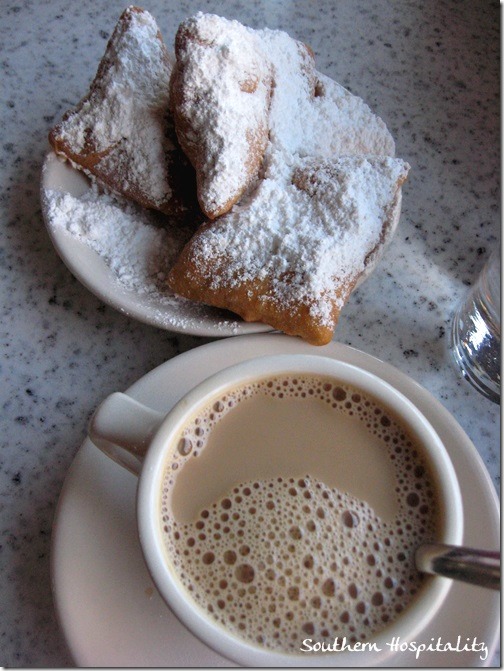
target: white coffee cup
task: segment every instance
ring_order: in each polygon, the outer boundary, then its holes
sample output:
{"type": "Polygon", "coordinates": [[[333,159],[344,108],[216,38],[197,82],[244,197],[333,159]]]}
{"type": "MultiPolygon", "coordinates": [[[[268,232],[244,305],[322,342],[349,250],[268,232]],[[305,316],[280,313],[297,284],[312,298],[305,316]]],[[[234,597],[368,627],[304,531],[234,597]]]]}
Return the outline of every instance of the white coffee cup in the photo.
{"type": "Polygon", "coordinates": [[[443,528],[439,542],[455,545],[462,543],[463,517],[461,494],[453,466],[441,440],[427,420],[410,400],[382,379],[353,365],[317,355],[295,355],[266,356],[246,361],[225,369],[204,380],[187,394],[165,415],[145,407],[126,395],[117,392],[106,398],[93,415],[89,428],[90,439],[112,459],[139,476],[137,496],[137,519],[140,542],[147,566],[160,593],[168,605],[190,631],[219,653],[243,666],[373,666],[384,661],[394,653],[389,643],[394,636],[402,641],[412,641],[435,616],[446,597],[451,586],[449,578],[429,577],[414,600],[391,625],[372,637],[358,653],[352,650],[316,654],[312,652],[278,652],[252,644],[232,633],[209,617],[192,599],[180,579],[167,561],[161,529],[159,500],[165,466],[176,448],[181,429],[192,416],[226,391],[256,380],[288,373],[329,377],[357,388],[382,402],[384,406],[390,408],[421,444],[430,461],[437,479],[436,485],[443,528]]]}

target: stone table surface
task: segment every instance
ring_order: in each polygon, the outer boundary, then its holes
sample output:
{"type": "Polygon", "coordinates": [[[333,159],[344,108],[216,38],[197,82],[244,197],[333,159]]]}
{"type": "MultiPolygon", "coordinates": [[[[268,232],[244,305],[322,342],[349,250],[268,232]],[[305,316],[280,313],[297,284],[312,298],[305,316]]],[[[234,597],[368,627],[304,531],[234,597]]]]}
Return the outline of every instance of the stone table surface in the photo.
{"type": "MultiPolygon", "coordinates": [[[[498,492],[500,487],[500,408],[477,393],[456,371],[448,348],[451,316],[490,252],[500,244],[500,14],[497,1],[412,0],[256,0],[252,3],[235,0],[148,0],[142,5],[156,17],[166,42],[171,45],[180,20],[200,10],[235,18],[250,26],[282,29],[313,47],[318,68],[364,99],[385,121],[395,138],[397,155],[409,161],[412,170],[404,188],[402,216],[396,235],[373,277],[355,292],[344,311],[334,338],[394,365],[432,393],[456,419],[477,448],[498,492]]],[[[0,250],[2,359],[0,463],[0,595],[0,664],[7,667],[73,666],[55,616],[50,583],[50,536],[58,498],[66,473],[83,440],[89,415],[107,393],[125,388],[163,362],[210,339],[169,332],[135,321],[100,301],[74,278],[53,248],[42,218],[39,194],[41,167],[48,148],[47,131],[85,94],[117,18],[126,5],[116,0],[3,1],[0,22],[2,73],[0,167],[0,250]]]]}

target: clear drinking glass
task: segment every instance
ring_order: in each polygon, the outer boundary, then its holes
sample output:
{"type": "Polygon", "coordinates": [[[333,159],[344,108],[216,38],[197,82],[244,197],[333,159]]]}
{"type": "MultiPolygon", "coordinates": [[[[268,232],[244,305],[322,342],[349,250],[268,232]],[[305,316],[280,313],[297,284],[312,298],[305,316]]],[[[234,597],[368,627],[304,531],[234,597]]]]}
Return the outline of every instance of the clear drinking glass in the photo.
{"type": "Polygon", "coordinates": [[[456,311],[453,321],[451,346],[453,355],[465,378],[482,394],[496,403],[500,403],[500,309],[501,287],[501,266],[499,250],[495,250],[488,259],[471,291],[456,311]]]}

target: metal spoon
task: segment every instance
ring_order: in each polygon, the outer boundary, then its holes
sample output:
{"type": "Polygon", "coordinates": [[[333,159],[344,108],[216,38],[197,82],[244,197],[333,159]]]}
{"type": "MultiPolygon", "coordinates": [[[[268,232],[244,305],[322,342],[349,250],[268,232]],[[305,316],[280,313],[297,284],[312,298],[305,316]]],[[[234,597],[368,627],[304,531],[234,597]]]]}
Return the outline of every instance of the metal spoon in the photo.
{"type": "Polygon", "coordinates": [[[439,544],[424,544],[417,549],[415,557],[416,566],[419,571],[431,574],[438,575],[496,590],[500,589],[500,552],[479,550],[477,549],[439,544]]]}

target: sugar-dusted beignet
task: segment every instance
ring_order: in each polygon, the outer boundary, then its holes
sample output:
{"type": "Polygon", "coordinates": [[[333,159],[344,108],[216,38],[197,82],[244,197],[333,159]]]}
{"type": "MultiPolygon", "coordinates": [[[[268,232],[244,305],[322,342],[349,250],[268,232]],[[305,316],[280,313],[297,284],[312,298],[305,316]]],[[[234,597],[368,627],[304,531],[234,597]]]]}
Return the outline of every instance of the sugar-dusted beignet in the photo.
{"type": "Polygon", "coordinates": [[[367,261],[385,241],[387,230],[398,216],[400,190],[410,168],[403,160],[386,157],[343,157],[332,159],[291,159],[291,166],[286,165],[286,156],[274,155],[264,178],[251,196],[217,221],[203,225],[186,245],[171,271],[168,280],[170,288],[182,296],[236,312],[247,321],[262,321],[288,334],[300,336],[312,344],[323,345],[331,340],[340,313],[359,277],[365,272],[367,261]]]}
{"type": "Polygon", "coordinates": [[[133,200],[145,207],[157,209],[169,214],[178,214],[196,205],[196,192],[194,171],[178,145],[169,106],[169,86],[173,65],[173,58],[167,51],[154,18],[146,11],[136,7],[129,7],[122,14],[109,41],[96,75],[86,96],[75,109],[67,112],[60,123],[50,133],[49,140],[56,153],[62,155],[110,190],[133,200]]]}
{"type": "Polygon", "coordinates": [[[343,155],[395,155],[394,142],[384,122],[359,98],[316,70],[314,55],[310,48],[281,31],[267,29],[255,30],[218,16],[201,12],[181,24],[176,37],[176,56],[171,99],[176,131],[182,147],[196,169],[199,201],[203,211],[211,220],[225,213],[261,178],[263,159],[269,151],[283,151],[301,156],[328,157],[343,155]]]}
{"type": "Polygon", "coordinates": [[[273,82],[270,64],[262,52],[257,34],[239,23],[212,15],[200,13],[182,23],[178,30],[175,44],[176,64],[172,81],[172,106],[178,138],[183,149],[196,169],[199,201],[202,211],[212,219],[227,211],[243,194],[257,176],[268,140],[268,110],[273,82]]]}

